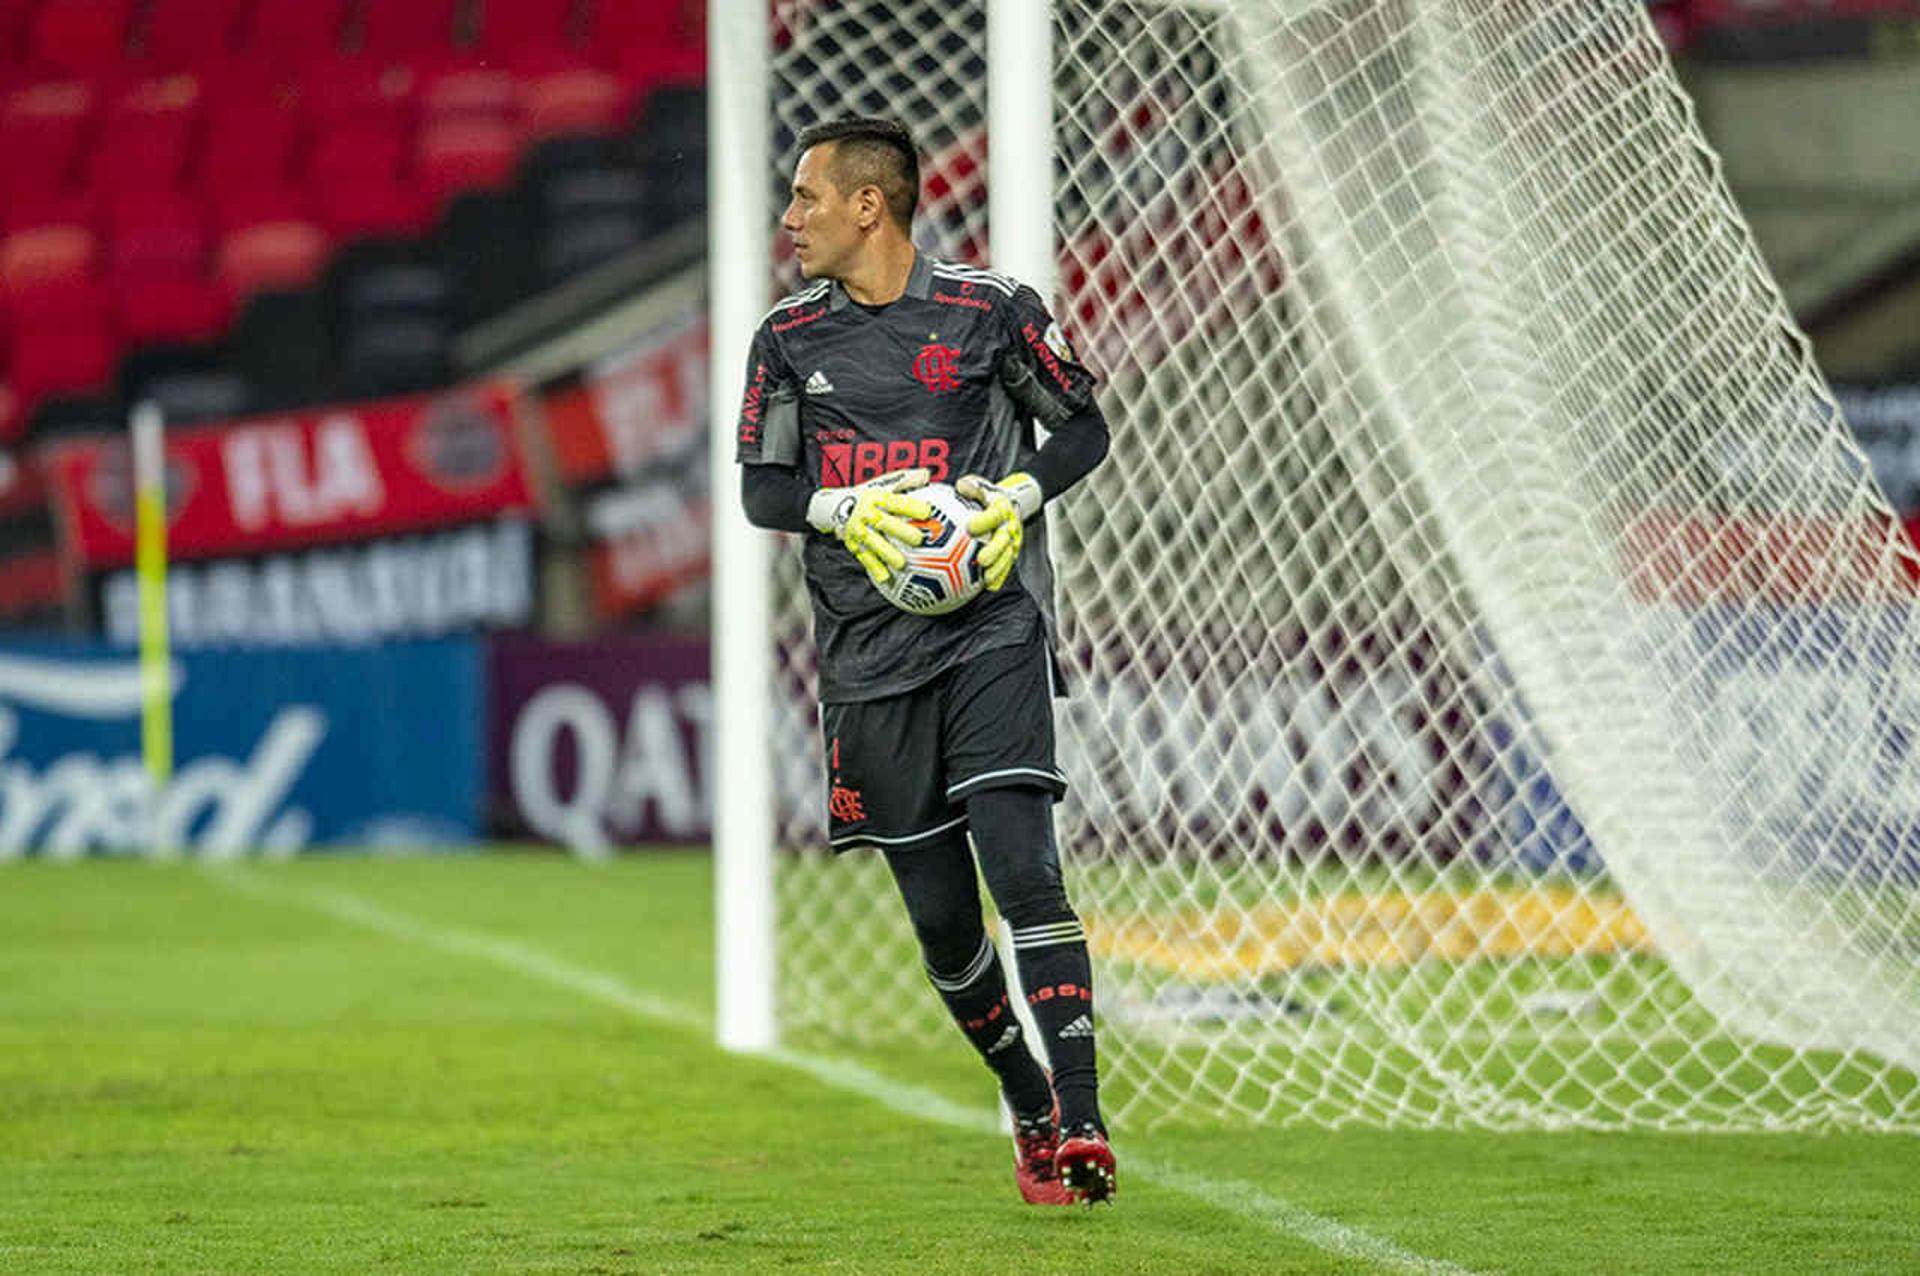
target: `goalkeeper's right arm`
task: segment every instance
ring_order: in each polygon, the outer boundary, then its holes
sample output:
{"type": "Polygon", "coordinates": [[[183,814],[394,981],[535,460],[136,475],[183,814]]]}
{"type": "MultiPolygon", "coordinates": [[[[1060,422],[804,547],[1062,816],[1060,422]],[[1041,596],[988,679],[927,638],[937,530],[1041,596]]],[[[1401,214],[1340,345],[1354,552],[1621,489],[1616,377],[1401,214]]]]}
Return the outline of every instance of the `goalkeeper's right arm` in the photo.
{"type": "Polygon", "coordinates": [[[930,517],[931,505],[909,493],[927,483],[930,475],[924,467],[894,471],[856,486],[814,489],[799,472],[783,465],[744,465],[741,496],[750,522],[770,529],[800,532],[810,529],[839,538],[876,583],[884,583],[905,561],[898,544],[918,545],[924,536],[907,520],[930,517]]]}
{"type": "Polygon", "coordinates": [[[807,510],[815,488],[800,472],[786,465],[748,463],[741,467],[741,500],[749,522],[761,528],[797,533],[808,532],[807,510]]]}

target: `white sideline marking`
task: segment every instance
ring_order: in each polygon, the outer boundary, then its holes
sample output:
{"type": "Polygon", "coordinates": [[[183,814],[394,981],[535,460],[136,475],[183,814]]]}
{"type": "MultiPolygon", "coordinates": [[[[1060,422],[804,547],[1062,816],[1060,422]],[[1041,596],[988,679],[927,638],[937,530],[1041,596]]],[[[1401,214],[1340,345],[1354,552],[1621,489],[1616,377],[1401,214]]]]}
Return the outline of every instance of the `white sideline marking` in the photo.
{"type": "MultiPolygon", "coordinates": [[[[292,889],[266,885],[242,867],[227,864],[203,867],[203,874],[218,886],[261,901],[294,905],[398,939],[453,955],[485,961],[597,1001],[635,1017],[690,1031],[711,1031],[711,1017],[697,1009],[636,990],[612,975],[573,965],[528,946],[482,934],[435,925],[373,903],[349,892],[320,888],[292,889]]],[[[1213,1178],[1128,1152],[1126,1172],[1344,1258],[1364,1261],[1388,1270],[1439,1276],[1472,1276],[1471,1270],[1407,1250],[1386,1238],[1314,1212],[1236,1180],[1213,1178]]],[[[997,1111],[958,1103],[924,1087],[896,1081],[851,1061],[779,1048],[758,1056],[800,1071],[828,1086],[861,1096],[908,1117],[982,1134],[1003,1135],[997,1111]]]]}

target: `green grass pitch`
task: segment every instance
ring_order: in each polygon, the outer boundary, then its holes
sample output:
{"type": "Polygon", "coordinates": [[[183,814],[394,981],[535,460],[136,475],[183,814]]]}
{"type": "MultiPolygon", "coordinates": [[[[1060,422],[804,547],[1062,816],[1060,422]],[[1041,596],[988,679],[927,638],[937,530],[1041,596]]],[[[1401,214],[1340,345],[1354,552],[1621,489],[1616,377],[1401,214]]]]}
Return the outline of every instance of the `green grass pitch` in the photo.
{"type": "MultiPolygon", "coordinates": [[[[0,1272],[600,1272],[837,1270],[885,1272],[1322,1272],[1392,1270],[1543,1272],[1920,1272],[1920,1139],[1882,1136],[1519,1135],[1180,1129],[1120,1141],[1123,1196],[1112,1210],[1033,1211],[1015,1200],[1004,1138],[908,1115],[828,1077],[830,1063],[733,1057],[711,1046],[710,864],[699,854],[644,855],[592,867],[537,853],[404,858],[324,857],[227,869],[105,861],[0,866],[0,1272]]],[[[985,1073],[956,1038],[949,1049],[862,1054],[852,1065],[979,1111],[991,1102],[985,1073]]]]}

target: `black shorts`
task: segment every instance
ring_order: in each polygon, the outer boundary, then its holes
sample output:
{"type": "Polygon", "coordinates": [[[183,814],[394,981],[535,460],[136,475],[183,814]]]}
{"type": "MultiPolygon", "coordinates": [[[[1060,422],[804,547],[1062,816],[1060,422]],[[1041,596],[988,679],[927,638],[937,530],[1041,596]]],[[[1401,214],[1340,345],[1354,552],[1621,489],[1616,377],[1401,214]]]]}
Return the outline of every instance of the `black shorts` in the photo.
{"type": "Polygon", "coordinates": [[[903,849],[965,826],[964,800],[970,794],[992,788],[1023,786],[1047,789],[1057,801],[1066,791],[1066,779],[1055,763],[1051,660],[1042,626],[1027,643],[985,652],[902,695],[869,701],[827,704],[821,707],[829,786],[829,842],[836,853],[862,846],[903,849]]]}

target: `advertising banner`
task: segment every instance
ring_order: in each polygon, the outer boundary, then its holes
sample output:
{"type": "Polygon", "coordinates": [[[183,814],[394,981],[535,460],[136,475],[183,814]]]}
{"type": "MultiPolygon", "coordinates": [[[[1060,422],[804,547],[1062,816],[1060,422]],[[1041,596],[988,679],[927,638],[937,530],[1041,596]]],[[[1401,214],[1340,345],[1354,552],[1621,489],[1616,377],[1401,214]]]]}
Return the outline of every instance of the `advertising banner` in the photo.
{"type": "Polygon", "coordinates": [[[670,309],[619,348],[547,388],[541,403],[555,469],[576,497],[588,536],[587,560],[594,613],[604,621],[642,613],[711,575],[706,433],[708,333],[704,303],[697,297],[670,309]]]}
{"type": "Polygon", "coordinates": [[[1920,514],[1920,386],[1908,382],[1877,385],[1834,384],[1834,393],[1850,432],[1871,463],[1872,473],[1896,512],[1908,519],[1920,514]]]}
{"type": "MultiPolygon", "coordinates": [[[[393,537],[257,558],[173,563],[166,576],[171,641],[183,647],[228,643],[270,644],[374,641],[526,626],[533,620],[536,570],[533,528],[523,520],[509,519],[405,537],[393,537]]],[[[99,584],[99,614],[104,635],[127,644],[138,640],[138,580],[130,568],[108,572],[99,584]]]]}
{"type": "Polygon", "coordinates": [[[31,458],[0,451],[0,620],[15,621],[54,616],[66,598],[67,580],[57,550],[40,466],[31,458]]]}
{"type": "Polygon", "coordinates": [[[1810,870],[1850,886],[1893,879],[1910,886],[1920,882],[1920,693],[1907,678],[1911,604],[1805,605],[1741,614],[1724,609],[1672,610],[1661,646],[1677,724],[1686,743],[1717,767],[1708,777],[1728,823],[1769,848],[1770,871],[1800,874],[1810,870]],[[1714,659],[1696,664],[1688,655],[1709,650],[1714,659]]]}
{"type": "Polygon", "coordinates": [[[65,596],[66,581],[59,555],[50,546],[9,552],[0,549],[0,620],[54,613],[59,608],[65,596]]]}
{"type": "Polygon", "coordinates": [[[683,587],[706,579],[711,573],[711,511],[703,478],[699,483],[663,478],[625,485],[590,497],[586,503],[586,523],[593,537],[589,561],[593,603],[598,616],[612,618],[642,611],[664,600],[683,587]]]}
{"type": "Polygon", "coordinates": [[[639,334],[623,348],[588,365],[578,382],[555,389],[544,402],[557,469],[568,483],[582,485],[639,475],[653,464],[673,461],[694,447],[705,447],[708,388],[708,330],[704,305],[692,303],[639,334]]]}
{"type": "MultiPolygon", "coordinates": [[[[175,560],[244,556],[418,531],[535,512],[536,502],[514,423],[516,392],[507,383],[488,383],[439,394],[173,430],[166,440],[169,552],[175,560]]],[[[74,563],[89,571],[129,566],[135,551],[130,455],[123,439],[89,439],[53,445],[46,454],[48,477],[74,563]]]]}
{"type": "Polygon", "coordinates": [[[704,641],[661,637],[638,637],[565,644],[521,637],[501,637],[490,644],[489,787],[495,822],[506,835],[542,837],[585,855],[604,855],[617,845],[705,843],[711,836],[711,808],[709,647],[704,641]]]}
{"type": "Polygon", "coordinates": [[[140,671],[132,652],[98,643],[0,644],[0,861],[30,855],[63,858],[94,852],[131,853],[146,850],[154,827],[162,845],[206,856],[287,855],[312,846],[421,848],[472,843],[478,832],[481,796],[482,660],[477,640],[447,639],[367,648],[231,650],[176,654],[171,669],[176,757],[173,777],[151,814],[140,743],[140,671]]]}
{"type": "Polygon", "coordinates": [[[1900,555],[1900,536],[1886,516],[1867,510],[1856,515],[1809,516],[1765,512],[1750,514],[1645,514],[1625,525],[1618,544],[1618,561],[1637,602],[1707,609],[1754,602],[1779,605],[1833,601],[1877,602],[1914,596],[1914,561],[1900,555]]]}

